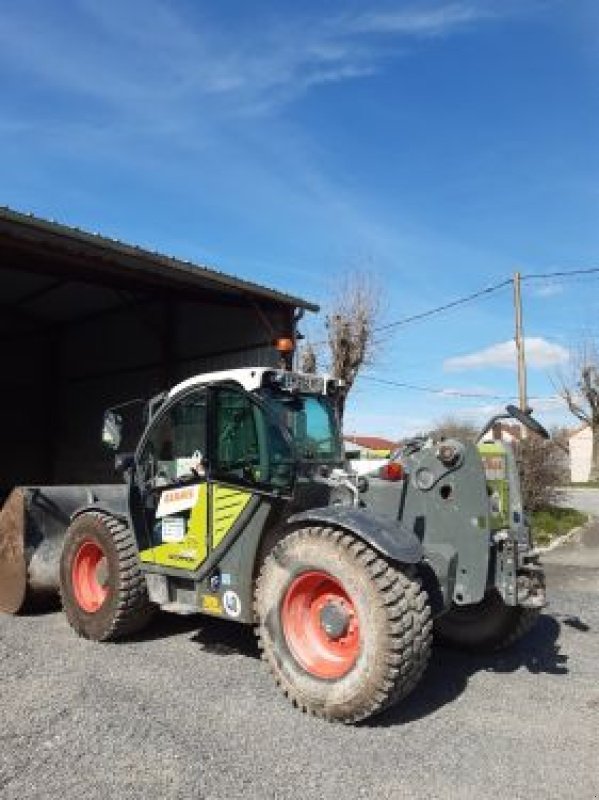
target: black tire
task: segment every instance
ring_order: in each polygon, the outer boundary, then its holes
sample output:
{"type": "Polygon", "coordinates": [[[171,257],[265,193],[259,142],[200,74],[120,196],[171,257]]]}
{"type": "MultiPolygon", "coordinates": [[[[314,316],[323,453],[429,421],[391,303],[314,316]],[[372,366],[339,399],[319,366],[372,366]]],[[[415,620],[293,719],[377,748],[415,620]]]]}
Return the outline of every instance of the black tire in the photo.
{"type": "Polygon", "coordinates": [[[436,619],[434,625],[435,639],[443,644],[472,652],[491,652],[508,648],[528,633],[535,626],[541,609],[530,609],[506,605],[497,590],[492,590],[477,604],[451,607],[450,611],[436,619]]]}
{"type": "Polygon", "coordinates": [[[265,560],[256,584],[255,607],[259,647],[277,683],[291,702],[302,711],[329,720],[354,723],[381,712],[409,694],[419,681],[427,665],[431,650],[432,626],[429,604],[414,568],[391,564],[360,540],[344,531],[328,527],[298,529],[280,541],[265,560]],[[320,677],[307,670],[293,653],[286,634],[283,608],[291,586],[315,572],[329,576],[343,589],[355,610],[359,628],[359,641],[354,662],[346,674],[332,679],[320,677]]]}
{"type": "Polygon", "coordinates": [[[60,563],[60,591],[63,608],[70,626],[82,637],[96,641],[116,640],[140,631],[150,621],[154,608],[149,601],[145,579],[139,567],[137,546],[131,530],[127,525],[107,514],[96,512],[82,514],[71,524],[66,533],[60,563]],[[86,542],[98,547],[104,553],[106,598],[95,611],[86,610],[77,598],[76,588],[73,584],[73,574],[74,562],[86,542]]]}

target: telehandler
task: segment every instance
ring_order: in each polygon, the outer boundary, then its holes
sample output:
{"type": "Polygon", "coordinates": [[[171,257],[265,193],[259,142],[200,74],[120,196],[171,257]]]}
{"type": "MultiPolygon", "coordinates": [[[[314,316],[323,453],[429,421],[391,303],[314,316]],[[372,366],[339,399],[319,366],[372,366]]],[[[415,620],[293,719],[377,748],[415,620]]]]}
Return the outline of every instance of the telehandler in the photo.
{"type": "Polygon", "coordinates": [[[494,644],[504,643],[522,628],[520,617],[544,604],[543,575],[530,552],[528,535],[512,494],[504,528],[494,529],[485,475],[477,449],[454,441],[411,449],[394,479],[360,480],[345,468],[342,443],[334,408],[338,383],[330,378],[259,367],[212,373],[191,378],[145,404],[145,428],[132,453],[121,452],[127,430],[122,406],[105,412],[103,441],[117,452],[115,466],[125,479],[119,486],[24,487],[13,491],[0,516],[0,609],[14,613],[24,608],[29,597],[58,589],[68,622],[80,636],[97,641],[115,640],[141,631],[156,608],[181,614],[202,613],[256,626],[259,647],[278,685],[296,707],[327,719],[353,723],[377,713],[406,696],[423,675],[430,653],[434,615],[461,627],[460,612],[485,604],[486,618],[501,617],[502,637],[492,636],[494,644]]]}

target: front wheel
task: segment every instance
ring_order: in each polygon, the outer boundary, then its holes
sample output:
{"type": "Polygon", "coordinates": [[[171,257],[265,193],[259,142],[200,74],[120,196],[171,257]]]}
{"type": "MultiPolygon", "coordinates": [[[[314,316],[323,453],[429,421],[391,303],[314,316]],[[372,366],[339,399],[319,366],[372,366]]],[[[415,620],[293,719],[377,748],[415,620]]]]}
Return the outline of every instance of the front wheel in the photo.
{"type": "Polygon", "coordinates": [[[145,578],[140,569],[136,544],[132,533],[128,526],[110,515],[97,512],[83,513],[71,524],[66,533],[60,563],[60,590],[63,607],[70,625],[80,636],[97,641],[115,640],[139,631],[148,623],[153,611],[147,593],[145,578]]]}
{"type": "Polygon", "coordinates": [[[258,638],[263,657],[286,696],[302,711],[331,720],[353,723],[377,713],[406,696],[418,682],[427,664],[430,653],[432,628],[428,599],[413,568],[390,564],[360,540],[342,530],[326,527],[296,530],[281,541],[265,560],[256,586],[255,605],[258,638]]]}
{"type": "Polygon", "coordinates": [[[476,604],[459,606],[455,605],[446,613],[435,620],[435,638],[443,644],[474,652],[487,652],[501,650],[513,645],[530,631],[537,622],[540,610],[506,605],[498,591],[494,589],[486,594],[482,601],[476,604]]]}

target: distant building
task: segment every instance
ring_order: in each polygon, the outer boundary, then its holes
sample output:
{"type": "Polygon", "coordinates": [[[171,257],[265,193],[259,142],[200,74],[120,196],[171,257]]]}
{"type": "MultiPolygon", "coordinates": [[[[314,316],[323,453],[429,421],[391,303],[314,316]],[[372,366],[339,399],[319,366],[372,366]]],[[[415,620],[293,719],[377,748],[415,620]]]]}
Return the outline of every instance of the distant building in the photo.
{"type": "Polygon", "coordinates": [[[344,436],[345,453],[348,459],[388,459],[393,451],[397,448],[397,443],[387,439],[379,437],[351,435],[353,436],[344,436]]]}
{"type": "Polygon", "coordinates": [[[520,425],[516,423],[511,423],[497,422],[492,428],[490,432],[485,436],[485,440],[491,438],[495,441],[502,441],[510,443],[518,442],[522,440],[522,429],[520,425]]]}
{"type": "Polygon", "coordinates": [[[572,432],[569,438],[570,462],[570,474],[572,482],[587,482],[590,477],[592,456],[593,440],[592,431],[589,425],[585,425],[572,432]]]}

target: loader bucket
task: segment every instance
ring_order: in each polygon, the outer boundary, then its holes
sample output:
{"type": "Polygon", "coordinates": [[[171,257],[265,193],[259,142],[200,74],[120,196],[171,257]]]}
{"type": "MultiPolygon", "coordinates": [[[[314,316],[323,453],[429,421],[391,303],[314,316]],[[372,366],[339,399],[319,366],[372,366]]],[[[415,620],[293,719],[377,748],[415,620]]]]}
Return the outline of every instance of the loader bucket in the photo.
{"type": "Polygon", "coordinates": [[[0,612],[17,613],[24,604],[26,594],[27,572],[24,550],[24,497],[22,489],[14,489],[0,512],[0,612]]]}
{"type": "Polygon", "coordinates": [[[19,613],[29,604],[40,610],[55,604],[59,594],[59,568],[64,536],[73,514],[82,509],[99,506],[113,511],[126,517],[127,509],[127,490],[125,484],[115,485],[21,487],[14,488],[0,511],[0,612],[19,613]]]}
{"type": "Polygon", "coordinates": [[[40,608],[54,603],[58,595],[59,579],[59,563],[64,533],[70,521],[69,516],[50,495],[56,490],[37,487],[18,487],[12,491],[0,512],[0,611],[10,613],[20,613],[29,602],[40,608]]]}

